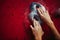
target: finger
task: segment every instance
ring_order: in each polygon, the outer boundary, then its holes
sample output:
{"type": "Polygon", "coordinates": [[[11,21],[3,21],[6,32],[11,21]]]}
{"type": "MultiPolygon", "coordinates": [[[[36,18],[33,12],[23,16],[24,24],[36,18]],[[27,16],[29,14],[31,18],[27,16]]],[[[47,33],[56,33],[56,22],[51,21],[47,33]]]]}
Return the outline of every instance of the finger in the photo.
{"type": "Polygon", "coordinates": [[[39,25],[38,21],[34,19],[34,27],[36,30],[39,26],[39,25]]]}
{"type": "Polygon", "coordinates": [[[44,11],[43,10],[40,6],[39,10],[40,10],[43,15],[44,11]]]}
{"type": "Polygon", "coordinates": [[[36,25],[35,18],[34,20],[33,18],[33,22],[34,28],[36,25]]]}
{"type": "Polygon", "coordinates": [[[41,28],[41,26],[39,22],[40,21],[38,21],[34,19],[34,27],[37,28],[41,28]]]}
{"type": "Polygon", "coordinates": [[[41,11],[38,7],[37,11],[38,9],[39,14],[41,14],[41,11]]]}
{"type": "Polygon", "coordinates": [[[42,10],[37,9],[39,13],[40,16],[43,16],[42,12],[40,11],[42,10]]]}
{"type": "Polygon", "coordinates": [[[34,28],[31,24],[30,27],[33,31],[34,29],[34,28]]]}
{"type": "Polygon", "coordinates": [[[35,34],[35,30],[33,26],[31,24],[30,27],[32,30],[33,34],[35,34]]]}

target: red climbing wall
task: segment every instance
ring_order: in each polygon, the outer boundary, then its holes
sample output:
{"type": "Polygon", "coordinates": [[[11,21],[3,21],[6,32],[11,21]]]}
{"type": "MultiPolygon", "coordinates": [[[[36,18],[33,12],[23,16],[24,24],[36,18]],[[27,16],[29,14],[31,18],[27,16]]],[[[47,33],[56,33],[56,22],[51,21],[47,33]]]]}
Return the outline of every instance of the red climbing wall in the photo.
{"type": "MultiPolygon", "coordinates": [[[[29,28],[30,23],[27,17],[29,13],[29,7],[32,2],[39,2],[46,6],[47,10],[48,9],[53,21],[54,21],[55,24],[57,29],[58,29],[59,33],[60,31],[60,18],[56,18],[52,15],[54,15],[54,11],[58,8],[60,7],[60,0],[0,0],[0,40],[33,40],[34,39],[31,31],[30,26],[29,28]]],[[[51,33],[49,28],[45,25],[43,28],[43,29],[45,33],[43,37],[43,40],[47,40],[52,39],[53,36],[52,33],[51,33]]]]}

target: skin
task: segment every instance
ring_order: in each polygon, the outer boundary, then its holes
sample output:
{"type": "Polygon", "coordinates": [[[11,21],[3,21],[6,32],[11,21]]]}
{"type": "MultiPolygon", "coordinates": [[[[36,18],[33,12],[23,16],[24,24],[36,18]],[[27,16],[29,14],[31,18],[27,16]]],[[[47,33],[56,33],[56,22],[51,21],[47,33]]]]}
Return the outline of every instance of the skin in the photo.
{"type": "Polygon", "coordinates": [[[32,30],[33,34],[34,35],[36,40],[42,40],[42,36],[44,33],[42,29],[40,24],[39,23],[39,22],[34,19],[33,18],[33,22],[34,28],[31,24],[30,26],[32,30]]]}
{"type": "MultiPolygon", "coordinates": [[[[56,28],[52,20],[51,19],[51,18],[47,10],[44,12],[41,8],[37,8],[38,11],[41,18],[48,26],[52,31],[56,39],[56,40],[60,40],[60,34],[56,28]]],[[[34,35],[36,40],[42,40],[42,37],[44,33],[42,29],[40,24],[39,23],[39,22],[34,19],[33,18],[33,23],[34,27],[33,28],[31,24],[30,26],[32,30],[33,34],[34,35]]]]}

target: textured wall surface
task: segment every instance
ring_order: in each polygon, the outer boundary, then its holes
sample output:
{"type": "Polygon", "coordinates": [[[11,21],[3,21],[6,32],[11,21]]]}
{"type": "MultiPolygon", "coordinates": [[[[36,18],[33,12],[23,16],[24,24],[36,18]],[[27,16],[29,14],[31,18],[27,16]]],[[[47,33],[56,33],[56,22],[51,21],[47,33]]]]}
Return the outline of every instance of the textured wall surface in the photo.
{"type": "MultiPolygon", "coordinates": [[[[55,24],[57,29],[58,29],[59,33],[60,31],[60,18],[56,18],[52,15],[54,15],[54,11],[60,7],[60,0],[0,0],[0,40],[34,40],[30,27],[29,28],[30,23],[28,19],[29,9],[29,5],[30,7],[31,2],[39,2],[46,6],[47,10],[48,9],[53,21],[54,21],[55,24]]],[[[53,35],[48,27],[44,24],[43,27],[43,29],[45,33],[43,37],[43,40],[52,40],[53,39],[53,35]]]]}

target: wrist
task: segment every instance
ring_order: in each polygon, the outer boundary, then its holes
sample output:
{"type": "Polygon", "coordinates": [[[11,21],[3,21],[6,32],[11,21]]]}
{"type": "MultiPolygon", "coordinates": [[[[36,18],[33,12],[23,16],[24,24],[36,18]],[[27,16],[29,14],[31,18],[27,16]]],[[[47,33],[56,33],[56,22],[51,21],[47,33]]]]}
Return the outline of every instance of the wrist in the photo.
{"type": "Polygon", "coordinates": [[[54,25],[53,21],[50,21],[46,24],[51,27],[51,25],[54,25]]]}
{"type": "Polygon", "coordinates": [[[42,40],[42,36],[38,36],[40,37],[35,37],[35,40],[42,40]]]}

